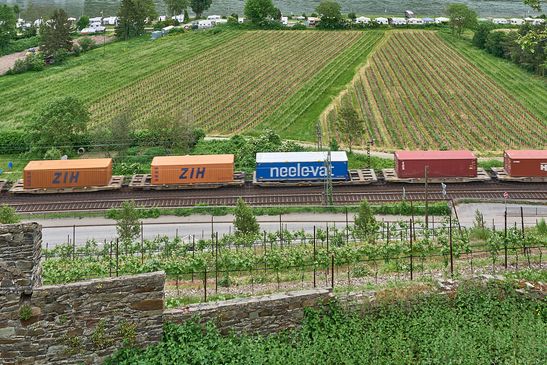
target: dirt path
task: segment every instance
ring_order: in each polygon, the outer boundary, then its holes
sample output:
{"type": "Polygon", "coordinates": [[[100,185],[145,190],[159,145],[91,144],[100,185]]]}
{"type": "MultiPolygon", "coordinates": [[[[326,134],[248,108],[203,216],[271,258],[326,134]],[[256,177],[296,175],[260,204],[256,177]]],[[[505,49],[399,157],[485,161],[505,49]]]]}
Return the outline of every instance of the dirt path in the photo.
{"type": "Polygon", "coordinates": [[[15,64],[16,60],[25,58],[26,51],[21,51],[23,52],[19,52],[4,56],[0,57],[0,75],[4,74],[15,64]]]}

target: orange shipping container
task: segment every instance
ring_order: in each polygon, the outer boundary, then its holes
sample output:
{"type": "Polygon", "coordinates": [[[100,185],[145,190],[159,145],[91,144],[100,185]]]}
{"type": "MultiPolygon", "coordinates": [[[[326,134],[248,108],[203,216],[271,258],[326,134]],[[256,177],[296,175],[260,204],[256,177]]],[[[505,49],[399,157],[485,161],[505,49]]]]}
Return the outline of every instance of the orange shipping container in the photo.
{"type": "Polygon", "coordinates": [[[30,161],[24,169],[24,189],[43,188],[91,187],[94,186],[105,186],[109,185],[112,177],[112,159],[107,158],[103,159],[60,160],[30,161]]]}
{"type": "Polygon", "coordinates": [[[220,183],[233,181],[234,171],[234,155],[228,154],[226,155],[205,155],[183,156],[173,156],[155,157],[152,162],[151,166],[152,176],[152,185],[174,185],[204,183],[220,183]]]}

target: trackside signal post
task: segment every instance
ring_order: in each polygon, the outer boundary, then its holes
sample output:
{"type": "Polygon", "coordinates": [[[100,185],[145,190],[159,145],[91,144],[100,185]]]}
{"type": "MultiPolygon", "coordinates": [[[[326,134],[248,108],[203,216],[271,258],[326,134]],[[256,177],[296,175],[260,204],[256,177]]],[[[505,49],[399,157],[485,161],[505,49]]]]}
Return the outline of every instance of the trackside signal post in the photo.
{"type": "Polygon", "coordinates": [[[326,157],[325,164],[327,175],[326,173],[325,184],[325,202],[327,206],[332,206],[333,204],[333,190],[332,179],[331,158],[331,154],[330,150],[329,150],[326,157]]]}

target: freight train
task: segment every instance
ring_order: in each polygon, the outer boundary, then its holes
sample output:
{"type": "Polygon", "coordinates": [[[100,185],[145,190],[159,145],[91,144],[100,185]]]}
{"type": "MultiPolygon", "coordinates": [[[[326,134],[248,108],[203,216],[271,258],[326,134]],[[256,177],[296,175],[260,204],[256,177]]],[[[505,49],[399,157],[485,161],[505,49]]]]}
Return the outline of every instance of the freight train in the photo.
{"type": "MultiPolygon", "coordinates": [[[[281,186],[306,186],[321,185],[328,181],[335,185],[363,185],[377,183],[422,183],[426,181],[449,183],[498,180],[503,181],[536,182],[547,182],[547,150],[535,150],[521,151],[509,150],[504,152],[504,168],[492,168],[492,175],[477,166],[477,159],[471,151],[398,151],[394,153],[395,169],[385,169],[378,173],[370,169],[349,170],[347,154],[341,151],[325,152],[290,152],[258,153],[256,157],[256,168],[251,179],[254,185],[266,187],[281,186]]],[[[234,154],[219,155],[167,156],[154,157],[149,174],[131,176],[129,187],[136,190],[165,190],[217,188],[228,186],[243,186],[247,180],[244,173],[236,172],[234,154]]],[[[23,178],[10,189],[10,193],[45,193],[84,192],[121,189],[124,181],[124,176],[112,176],[112,159],[97,159],[32,161],[24,169],[23,178]]]]}

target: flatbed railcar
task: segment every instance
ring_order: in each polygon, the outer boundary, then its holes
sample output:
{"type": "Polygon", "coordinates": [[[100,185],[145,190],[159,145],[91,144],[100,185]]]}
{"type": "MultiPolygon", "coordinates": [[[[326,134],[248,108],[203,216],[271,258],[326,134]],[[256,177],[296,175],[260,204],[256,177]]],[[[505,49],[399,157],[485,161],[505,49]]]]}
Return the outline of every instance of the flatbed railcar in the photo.
{"type": "MultiPolygon", "coordinates": [[[[492,176],[485,170],[477,167],[476,157],[467,151],[400,151],[395,153],[395,168],[377,172],[371,169],[349,169],[345,152],[320,152],[269,153],[257,155],[257,167],[251,178],[243,173],[235,171],[234,155],[172,156],[161,156],[154,158],[149,174],[138,174],[127,179],[131,190],[171,190],[208,189],[228,187],[242,187],[247,183],[266,188],[275,187],[300,187],[324,185],[329,172],[333,186],[347,185],[351,186],[399,183],[424,184],[427,165],[427,182],[433,183],[504,182],[540,183],[547,182],[547,150],[532,150],[527,151],[504,151],[504,168],[492,168],[492,176]],[[330,158],[330,173],[326,161],[330,158]]],[[[124,176],[112,176],[112,159],[31,161],[25,169],[22,179],[12,185],[8,192],[15,194],[86,193],[121,189],[124,184],[124,176]]],[[[0,191],[9,189],[10,185],[5,179],[0,181],[0,191]]]]}

